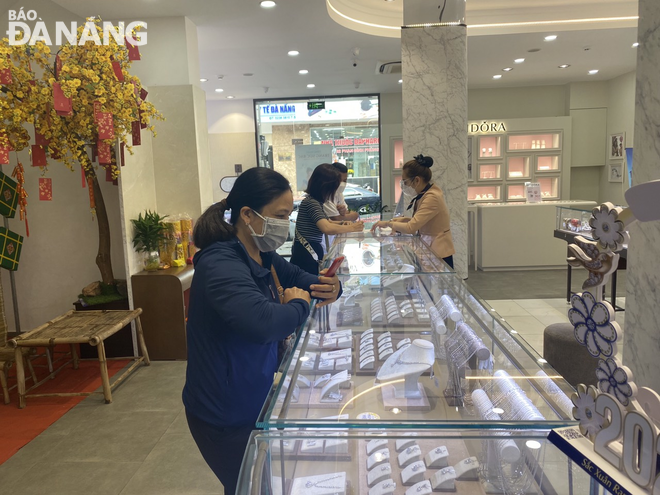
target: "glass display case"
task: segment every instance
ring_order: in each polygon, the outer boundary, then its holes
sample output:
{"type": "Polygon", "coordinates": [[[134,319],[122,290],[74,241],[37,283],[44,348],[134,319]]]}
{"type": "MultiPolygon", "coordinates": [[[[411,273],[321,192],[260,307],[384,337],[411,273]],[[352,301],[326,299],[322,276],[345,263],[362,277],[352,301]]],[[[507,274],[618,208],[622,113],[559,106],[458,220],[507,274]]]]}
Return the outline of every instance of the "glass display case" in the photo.
{"type": "Polygon", "coordinates": [[[559,177],[537,177],[536,180],[541,186],[541,195],[542,199],[558,199],[560,191],[559,190],[559,177]]]}
{"type": "Polygon", "coordinates": [[[561,134],[558,132],[538,132],[540,133],[528,134],[508,134],[508,142],[507,151],[523,151],[549,149],[558,149],[561,147],[560,138],[561,134]]]}
{"type": "Polygon", "coordinates": [[[516,180],[517,179],[528,179],[531,177],[530,172],[530,156],[514,156],[507,158],[507,178],[516,180]]]}
{"type": "Polygon", "coordinates": [[[249,439],[236,493],[242,495],[428,495],[434,492],[455,492],[459,494],[576,494],[603,493],[589,475],[547,439],[545,431],[520,431],[504,429],[498,431],[478,430],[430,432],[408,430],[380,432],[337,429],[333,431],[255,431],[249,439]]]}
{"type": "Polygon", "coordinates": [[[496,202],[500,201],[501,195],[501,186],[499,185],[478,186],[468,185],[468,201],[473,202],[496,202]]]}
{"type": "Polygon", "coordinates": [[[536,173],[555,172],[559,171],[560,167],[560,159],[558,155],[540,155],[536,157],[536,173]]]}
{"type": "MultiPolygon", "coordinates": [[[[400,269],[388,274],[382,267],[398,266],[397,256],[405,251],[398,244],[389,245],[390,238],[380,244],[380,261],[367,266],[355,261],[355,256],[372,249],[362,240],[348,238],[335,243],[330,259],[339,253],[346,256],[350,274],[342,267],[339,274],[343,284],[343,297],[326,309],[313,308],[308,320],[299,333],[295,347],[283,360],[279,378],[272,388],[257,424],[261,428],[323,427],[370,428],[446,428],[459,427],[500,428],[513,425],[522,429],[542,429],[573,424],[571,395],[573,388],[511,328],[452,272],[417,273],[400,269]]],[[[414,256],[424,250],[412,249],[404,256],[414,256]]]]}
{"type": "Polygon", "coordinates": [[[557,207],[556,229],[578,234],[591,239],[591,226],[588,224],[592,214],[592,210],[587,210],[564,207],[557,207]]]}
{"type": "Polygon", "coordinates": [[[502,136],[492,136],[479,136],[478,141],[478,156],[480,159],[487,158],[497,158],[502,156],[501,144],[502,140],[502,136]]]}
{"type": "Polygon", "coordinates": [[[501,164],[488,164],[481,163],[479,166],[479,180],[501,180],[501,164]]]}
{"type": "Polygon", "coordinates": [[[526,197],[525,186],[524,184],[507,184],[507,201],[526,201],[526,197]]]}

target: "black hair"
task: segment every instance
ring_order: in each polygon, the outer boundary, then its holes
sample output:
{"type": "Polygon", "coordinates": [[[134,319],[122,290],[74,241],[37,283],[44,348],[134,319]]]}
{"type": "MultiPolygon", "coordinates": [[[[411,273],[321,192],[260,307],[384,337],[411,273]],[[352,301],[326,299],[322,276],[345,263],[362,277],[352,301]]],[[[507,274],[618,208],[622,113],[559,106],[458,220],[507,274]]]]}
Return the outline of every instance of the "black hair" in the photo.
{"type": "Polygon", "coordinates": [[[324,203],[334,196],[341,182],[341,176],[339,171],[331,164],[324,163],[315,168],[308,182],[307,188],[305,191],[307,194],[321,203],[324,203]]]}
{"type": "Polygon", "coordinates": [[[348,172],[348,168],[344,164],[337,162],[335,162],[331,165],[336,169],[342,174],[347,174],[348,172]]]}
{"type": "Polygon", "coordinates": [[[291,190],[289,182],[283,175],[271,169],[260,167],[248,169],[237,178],[227,198],[209,207],[198,219],[193,229],[193,241],[196,247],[202,249],[216,242],[231,240],[235,235],[237,222],[239,218],[241,209],[246,206],[260,213],[265,206],[286,192],[291,190]],[[226,222],[224,215],[227,209],[231,209],[231,224],[226,222]]]}
{"type": "Polygon", "coordinates": [[[403,169],[410,180],[420,176],[425,182],[430,182],[432,175],[431,168],[434,162],[433,158],[419,154],[412,160],[410,160],[404,164],[403,169]]]}

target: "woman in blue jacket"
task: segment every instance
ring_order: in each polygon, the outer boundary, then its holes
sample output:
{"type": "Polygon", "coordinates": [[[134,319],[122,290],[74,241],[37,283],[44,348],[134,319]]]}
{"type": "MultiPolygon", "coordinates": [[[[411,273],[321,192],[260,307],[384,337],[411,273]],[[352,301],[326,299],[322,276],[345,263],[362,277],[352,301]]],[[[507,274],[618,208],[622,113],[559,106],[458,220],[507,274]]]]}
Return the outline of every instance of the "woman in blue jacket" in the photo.
{"type": "Polygon", "coordinates": [[[288,180],[275,171],[265,168],[252,168],[240,175],[227,198],[207,209],[196,223],[193,235],[195,245],[201,249],[194,257],[195,272],[191,287],[187,330],[188,358],[186,382],[183,392],[183,400],[191,433],[204,458],[223,484],[227,495],[234,495],[244,450],[272,383],[278,364],[277,358],[278,342],[284,339],[306,320],[310,310],[310,296],[323,300],[318,306],[324,306],[336,300],[341,288],[337,278],[312,275],[289,263],[274,252],[286,240],[293,200],[288,180]],[[225,221],[224,213],[231,209],[231,225],[225,221]]]}

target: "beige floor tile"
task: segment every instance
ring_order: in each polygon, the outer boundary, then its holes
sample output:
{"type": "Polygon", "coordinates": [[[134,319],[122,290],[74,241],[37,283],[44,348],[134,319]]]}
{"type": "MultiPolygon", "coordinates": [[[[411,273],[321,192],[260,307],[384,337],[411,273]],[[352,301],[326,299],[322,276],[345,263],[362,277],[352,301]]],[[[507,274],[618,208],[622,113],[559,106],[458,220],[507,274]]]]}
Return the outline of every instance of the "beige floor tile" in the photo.
{"type": "Polygon", "coordinates": [[[518,305],[516,301],[510,300],[490,300],[486,302],[491,305],[496,311],[499,315],[503,317],[518,316],[529,316],[529,312],[525,309],[518,305]]]}
{"type": "Polygon", "coordinates": [[[505,321],[515,330],[520,334],[524,336],[527,335],[542,335],[545,326],[535,318],[531,316],[513,316],[505,318],[505,321]]]}
{"type": "Polygon", "coordinates": [[[535,311],[539,309],[552,309],[553,307],[547,300],[537,299],[519,299],[514,301],[523,308],[529,311],[535,311]]]}
{"type": "Polygon", "coordinates": [[[563,314],[558,312],[557,313],[546,315],[539,315],[534,317],[545,327],[552,324],[559,323],[567,323],[569,322],[567,314],[563,314]]]}

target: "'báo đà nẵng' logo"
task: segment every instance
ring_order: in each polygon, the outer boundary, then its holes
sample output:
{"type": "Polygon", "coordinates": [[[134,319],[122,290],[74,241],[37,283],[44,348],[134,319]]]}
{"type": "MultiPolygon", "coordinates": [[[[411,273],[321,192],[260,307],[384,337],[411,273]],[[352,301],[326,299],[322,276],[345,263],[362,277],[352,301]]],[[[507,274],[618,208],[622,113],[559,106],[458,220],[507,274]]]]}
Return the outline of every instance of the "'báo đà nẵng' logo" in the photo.
{"type": "Polygon", "coordinates": [[[35,45],[36,42],[40,41],[47,45],[61,45],[65,42],[82,45],[90,41],[97,45],[109,45],[111,37],[119,44],[123,44],[125,39],[133,45],[140,46],[147,45],[147,22],[141,21],[135,21],[128,24],[119,21],[115,27],[111,22],[94,23],[95,18],[88,18],[83,25],[82,34],[78,35],[78,22],[68,22],[59,21],[55,22],[55,34],[53,39],[44,21],[40,18],[35,10],[25,11],[22,6],[20,10],[9,10],[9,20],[7,33],[9,45],[35,45]],[[34,21],[34,27],[30,26],[26,21],[34,21]]]}

